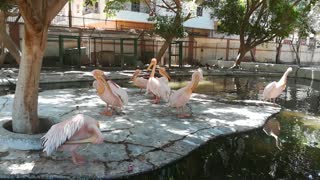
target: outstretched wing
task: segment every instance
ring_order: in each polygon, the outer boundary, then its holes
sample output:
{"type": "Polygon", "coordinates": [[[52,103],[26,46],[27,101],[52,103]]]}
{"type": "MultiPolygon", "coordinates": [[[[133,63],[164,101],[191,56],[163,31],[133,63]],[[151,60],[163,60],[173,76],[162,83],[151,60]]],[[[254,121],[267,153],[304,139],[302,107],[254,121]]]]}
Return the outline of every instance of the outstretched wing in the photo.
{"type": "Polygon", "coordinates": [[[48,132],[41,138],[43,140],[42,145],[44,147],[43,152],[46,152],[48,156],[52,153],[60,146],[74,135],[84,124],[84,116],[83,114],[79,114],[75,116],[74,116],[67,120],[61,122],[52,126],[48,132]]]}
{"type": "Polygon", "coordinates": [[[107,83],[108,83],[113,94],[114,94],[119,97],[124,105],[127,105],[128,103],[128,96],[127,92],[118,85],[112,81],[110,80],[108,80],[107,83]]]}

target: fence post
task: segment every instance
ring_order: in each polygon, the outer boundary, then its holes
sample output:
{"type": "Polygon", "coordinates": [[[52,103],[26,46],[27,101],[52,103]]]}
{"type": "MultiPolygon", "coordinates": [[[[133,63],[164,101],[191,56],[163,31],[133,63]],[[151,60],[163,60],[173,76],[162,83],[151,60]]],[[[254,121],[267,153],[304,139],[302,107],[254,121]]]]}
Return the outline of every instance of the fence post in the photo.
{"type": "Polygon", "coordinates": [[[230,39],[227,39],[227,43],[226,52],[226,59],[224,60],[228,61],[229,53],[229,51],[230,39]]]}

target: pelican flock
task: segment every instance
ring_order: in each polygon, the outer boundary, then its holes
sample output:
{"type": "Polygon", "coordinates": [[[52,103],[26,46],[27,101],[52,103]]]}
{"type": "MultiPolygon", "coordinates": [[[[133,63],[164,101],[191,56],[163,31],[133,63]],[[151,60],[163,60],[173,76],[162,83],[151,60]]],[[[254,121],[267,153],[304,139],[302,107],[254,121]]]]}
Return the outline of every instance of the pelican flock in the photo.
{"type": "MultiPolygon", "coordinates": [[[[73,163],[79,165],[85,163],[85,158],[76,153],[78,147],[85,143],[100,144],[104,142],[104,137],[100,131],[98,121],[88,116],[82,114],[78,114],[57,124],[53,125],[47,133],[42,137],[43,143],[43,151],[50,155],[57,150],[70,152],[73,163]]],[[[195,91],[198,86],[199,82],[203,80],[203,73],[200,68],[193,72],[190,82],[186,86],[172,92],[168,84],[171,78],[163,67],[159,68],[159,72],[162,77],[158,78],[155,77],[155,73],[157,64],[157,60],[153,57],[147,70],[152,70],[148,79],[138,77],[142,70],[137,69],[132,76],[131,81],[132,79],[134,85],[140,88],[140,93],[142,89],[146,89],[146,93],[152,93],[155,97],[152,103],[159,104],[161,99],[167,102],[169,107],[177,109],[178,118],[184,118],[192,116],[184,111],[186,105],[189,101],[193,92],[195,91]]],[[[95,80],[92,85],[96,89],[98,97],[105,102],[106,106],[103,112],[100,112],[101,115],[111,116],[116,108],[122,109],[126,105],[128,104],[128,95],[126,90],[107,78],[104,71],[96,69],[91,72],[95,80]]],[[[263,98],[266,100],[275,100],[283,91],[286,87],[288,74],[293,70],[289,67],[278,82],[272,82],[265,87],[263,93],[263,98]]],[[[269,121],[263,129],[268,135],[275,137],[277,145],[280,148],[278,141],[278,137],[280,128],[278,123],[269,121]]]]}

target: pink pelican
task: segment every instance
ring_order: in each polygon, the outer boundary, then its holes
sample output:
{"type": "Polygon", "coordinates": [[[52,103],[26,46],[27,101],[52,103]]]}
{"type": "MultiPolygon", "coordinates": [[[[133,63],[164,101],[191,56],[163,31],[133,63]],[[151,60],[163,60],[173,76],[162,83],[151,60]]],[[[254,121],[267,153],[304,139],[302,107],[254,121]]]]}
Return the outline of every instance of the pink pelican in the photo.
{"type": "Polygon", "coordinates": [[[264,88],[263,95],[263,99],[266,100],[273,100],[273,103],[275,103],[275,99],[285,90],[287,82],[287,78],[288,74],[293,70],[291,69],[293,68],[289,67],[278,82],[274,81],[270,83],[264,88]]]}
{"type": "Polygon", "coordinates": [[[128,103],[128,97],[127,92],[118,85],[112,81],[108,79],[106,82],[105,76],[103,71],[99,70],[95,70],[91,72],[96,80],[93,82],[93,86],[97,91],[98,96],[107,104],[105,110],[100,114],[111,116],[113,111],[115,107],[122,109],[122,107],[128,103]],[[111,105],[111,109],[109,112],[109,105],[111,105]]]}
{"type": "Polygon", "coordinates": [[[164,67],[160,67],[159,70],[159,72],[162,77],[161,77],[158,79],[164,83],[168,84],[171,79],[171,78],[167,73],[164,67]]]}
{"type": "Polygon", "coordinates": [[[82,156],[76,153],[76,149],[81,145],[85,143],[100,144],[104,142],[104,137],[99,129],[99,122],[92,118],[88,116],[82,114],[78,114],[57,124],[53,125],[50,129],[41,139],[43,139],[42,145],[44,146],[43,152],[46,152],[47,155],[51,155],[55,150],[62,151],[67,151],[71,153],[73,163],[77,165],[85,164],[85,158],[82,156]]]}
{"type": "Polygon", "coordinates": [[[134,85],[140,88],[140,94],[142,90],[142,89],[146,89],[148,81],[148,80],[142,77],[138,77],[138,76],[141,72],[141,70],[137,69],[134,73],[131,79],[132,80],[134,85]]]}
{"type": "Polygon", "coordinates": [[[172,93],[169,100],[169,103],[171,107],[176,107],[177,109],[179,119],[180,118],[192,116],[189,114],[184,113],[184,107],[188,102],[189,101],[193,91],[195,91],[198,85],[199,81],[203,80],[203,76],[202,71],[203,70],[199,69],[193,73],[191,82],[188,83],[188,85],[172,93]],[[182,110],[180,114],[180,109],[182,110]]]}
{"type": "Polygon", "coordinates": [[[163,100],[168,101],[170,93],[170,87],[165,83],[157,78],[154,77],[155,73],[156,66],[157,64],[157,60],[154,58],[153,58],[148,68],[146,69],[150,69],[152,66],[152,71],[149,78],[147,85],[147,92],[150,92],[154,94],[155,96],[155,98],[153,102],[154,103],[156,104],[160,102],[160,98],[165,99],[163,100]]]}

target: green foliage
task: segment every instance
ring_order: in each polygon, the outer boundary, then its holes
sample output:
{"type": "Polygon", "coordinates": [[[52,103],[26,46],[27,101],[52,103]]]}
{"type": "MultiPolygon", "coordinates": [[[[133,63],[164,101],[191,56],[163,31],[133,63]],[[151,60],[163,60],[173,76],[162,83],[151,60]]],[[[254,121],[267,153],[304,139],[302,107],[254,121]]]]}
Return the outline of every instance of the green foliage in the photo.
{"type": "Polygon", "coordinates": [[[291,0],[242,0],[220,0],[222,1],[206,4],[214,10],[214,14],[219,20],[220,25],[218,31],[229,34],[236,34],[247,38],[247,45],[251,42],[258,42],[251,45],[253,46],[259,45],[256,43],[262,43],[276,37],[287,37],[296,28],[298,24],[305,25],[304,20],[305,22],[306,13],[310,11],[312,1],[301,1],[301,3],[296,4],[291,0]]]}
{"type": "Polygon", "coordinates": [[[112,1],[108,1],[107,0],[106,5],[104,9],[104,13],[105,11],[106,15],[110,17],[110,16],[114,16],[117,11],[124,9],[124,5],[126,2],[130,2],[130,0],[112,0],[114,1],[110,0],[112,1]]]}
{"type": "Polygon", "coordinates": [[[169,39],[173,37],[180,38],[184,37],[184,33],[185,31],[183,26],[183,22],[181,22],[181,17],[177,16],[173,17],[174,16],[156,16],[149,18],[149,20],[154,22],[155,24],[154,28],[154,32],[160,36],[165,39],[169,39]]]}
{"type": "Polygon", "coordinates": [[[5,0],[1,0],[3,1],[0,1],[0,10],[4,11],[8,11],[14,7],[13,4],[12,4],[5,0]]]}

